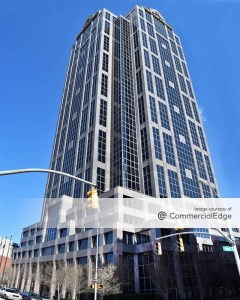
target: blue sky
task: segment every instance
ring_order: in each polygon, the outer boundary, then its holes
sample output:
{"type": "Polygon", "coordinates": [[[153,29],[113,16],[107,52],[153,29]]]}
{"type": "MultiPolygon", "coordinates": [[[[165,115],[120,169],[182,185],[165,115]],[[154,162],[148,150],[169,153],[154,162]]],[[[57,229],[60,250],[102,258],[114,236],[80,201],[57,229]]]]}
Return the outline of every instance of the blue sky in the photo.
{"type": "MultiPolygon", "coordinates": [[[[136,4],[158,9],[165,19],[174,29],[181,39],[199,106],[203,114],[204,126],[220,191],[222,197],[240,197],[240,91],[239,76],[240,64],[239,60],[240,46],[239,21],[240,1],[222,0],[175,0],[147,1],[127,0],[121,1],[111,0],[103,1],[87,0],[0,0],[0,32],[1,36],[0,59],[0,99],[1,103],[0,118],[0,170],[33,167],[48,168],[50,159],[57,119],[70,51],[75,38],[89,15],[104,7],[118,14],[125,15],[136,4]]],[[[39,220],[46,181],[46,174],[26,174],[0,178],[0,236],[12,236],[15,241],[19,241],[21,228],[39,220]]]]}

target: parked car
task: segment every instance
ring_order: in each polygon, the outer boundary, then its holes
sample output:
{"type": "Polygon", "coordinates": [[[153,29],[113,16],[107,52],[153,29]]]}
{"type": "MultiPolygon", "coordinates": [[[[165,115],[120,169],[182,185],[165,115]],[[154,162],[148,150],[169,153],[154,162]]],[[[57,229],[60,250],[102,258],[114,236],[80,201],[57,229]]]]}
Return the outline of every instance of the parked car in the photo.
{"type": "Polygon", "coordinates": [[[14,299],[18,300],[22,300],[22,296],[20,295],[18,290],[13,288],[6,287],[2,287],[0,290],[0,296],[4,298],[5,299],[13,300],[14,299]]]}
{"type": "Polygon", "coordinates": [[[24,291],[26,292],[21,293],[22,299],[25,300],[44,300],[40,297],[41,296],[35,293],[29,292],[28,292],[24,291]]]}

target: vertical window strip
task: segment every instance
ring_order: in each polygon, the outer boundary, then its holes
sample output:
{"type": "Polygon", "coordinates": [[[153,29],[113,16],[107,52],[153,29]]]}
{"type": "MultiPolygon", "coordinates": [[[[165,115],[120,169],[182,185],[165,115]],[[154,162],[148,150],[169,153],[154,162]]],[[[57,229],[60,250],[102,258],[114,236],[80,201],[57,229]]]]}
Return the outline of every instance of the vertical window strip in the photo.
{"type": "Polygon", "coordinates": [[[150,167],[149,165],[145,167],[144,166],[143,171],[144,182],[145,194],[147,195],[152,196],[152,189],[151,178],[150,167]]]}
{"type": "Polygon", "coordinates": [[[145,115],[144,100],[142,95],[138,100],[139,117],[140,123],[141,124],[143,124],[145,121],[145,115]]]}
{"type": "Polygon", "coordinates": [[[160,198],[164,198],[167,197],[166,182],[165,184],[164,168],[161,166],[157,165],[158,184],[159,188],[159,194],[160,198]]]}
{"type": "Polygon", "coordinates": [[[147,137],[147,133],[146,128],[144,128],[140,131],[141,135],[141,140],[142,156],[142,160],[144,161],[148,159],[149,157],[147,137]]]}
{"type": "Polygon", "coordinates": [[[162,80],[156,76],[155,77],[155,83],[157,96],[162,99],[165,100],[165,98],[163,86],[162,80]]]}
{"type": "Polygon", "coordinates": [[[206,152],[207,150],[207,149],[204,137],[202,128],[199,126],[198,125],[198,130],[201,142],[202,147],[206,152]]]}
{"type": "Polygon", "coordinates": [[[181,198],[179,183],[178,177],[177,173],[171,170],[168,170],[168,174],[170,189],[172,199],[173,198],[181,198]]]}
{"type": "Polygon", "coordinates": [[[149,96],[150,107],[151,117],[152,122],[156,123],[156,124],[158,123],[157,118],[156,106],[155,99],[151,96],[149,96]]]}
{"type": "Polygon", "coordinates": [[[166,159],[167,163],[172,164],[170,165],[176,166],[174,154],[174,150],[172,141],[172,137],[164,132],[163,133],[163,138],[165,151],[166,159]]]}
{"type": "Polygon", "coordinates": [[[96,181],[98,189],[99,194],[102,194],[105,190],[105,170],[101,168],[98,167],[97,170],[97,179],[96,181]]]}
{"type": "Polygon", "coordinates": [[[184,106],[185,104],[186,113],[189,117],[193,118],[192,110],[191,107],[189,99],[185,96],[183,94],[184,106]]]}
{"type": "Polygon", "coordinates": [[[159,106],[160,118],[162,127],[166,128],[166,129],[170,130],[169,120],[167,110],[166,104],[165,106],[163,103],[159,102],[159,106]]]}
{"type": "Polygon", "coordinates": [[[199,147],[200,147],[199,141],[198,139],[197,132],[195,124],[191,121],[189,119],[189,125],[192,138],[193,144],[199,147]]]}
{"type": "Polygon", "coordinates": [[[155,151],[155,157],[160,160],[162,160],[162,156],[161,149],[160,141],[159,130],[157,128],[153,127],[152,126],[153,132],[154,145],[155,151]]]}
{"type": "Polygon", "coordinates": [[[152,76],[151,71],[150,73],[147,69],[146,71],[147,81],[148,91],[152,93],[153,93],[153,87],[152,76]]]}
{"type": "Polygon", "coordinates": [[[195,154],[198,167],[199,174],[200,178],[205,179],[207,179],[206,172],[204,167],[203,156],[202,158],[202,153],[196,150],[195,149],[195,154]]]}
{"type": "Polygon", "coordinates": [[[98,161],[103,162],[101,163],[105,163],[106,151],[106,132],[105,132],[101,130],[99,130],[98,145],[98,161]]]}
{"type": "Polygon", "coordinates": [[[208,156],[206,155],[204,155],[207,168],[208,172],[208,174],[210,182],[215,183],[212,169],[210,161],[208,156]]]}

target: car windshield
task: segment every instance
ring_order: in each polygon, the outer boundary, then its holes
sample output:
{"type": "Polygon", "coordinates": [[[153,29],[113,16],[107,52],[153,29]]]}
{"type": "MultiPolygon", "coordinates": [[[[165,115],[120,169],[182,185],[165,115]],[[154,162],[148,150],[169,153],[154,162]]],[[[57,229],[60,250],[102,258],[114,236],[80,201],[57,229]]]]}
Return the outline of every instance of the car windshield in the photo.
{"type": "Polygon", "coordinates": [[[17,292],[15,289],[12,289],[6,288],[6,292],[14,293],[18,293],[17,292]]]}

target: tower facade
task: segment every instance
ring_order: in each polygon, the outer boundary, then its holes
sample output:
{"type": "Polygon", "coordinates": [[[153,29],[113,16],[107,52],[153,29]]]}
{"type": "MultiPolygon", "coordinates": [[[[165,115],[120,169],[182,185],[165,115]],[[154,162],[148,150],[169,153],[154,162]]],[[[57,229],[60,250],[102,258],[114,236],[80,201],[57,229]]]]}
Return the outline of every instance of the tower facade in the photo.
{"type": "MultiPolygon", "coordinates": [[[[218,191],[200,115],[180,40],[171,27],[156,10],[136,6],[126,17],[114,15],[104,8],[88,18],[72,47],[63,94],[50,165],[50,169],[69,173],[97,184],[99,192],[103,198],[143,198],[147,196],[158,198],[176,198],[187,197],[199,198],[218,197],[218,191]]],[[[98,252],[100,265],[123,262],[124,270],[134,281],[122,291],[128,293],[154,293],[158,288],[148,271],[158,262],[153,252],[153,244],[155,237],[171,234],[176,229],[147,229],[140,232],[133,230],[125,231],[120,228],[101,228],[99,235],[99,253],[96,249],[96,228],[83,228],[79,225],[74,205],[78,201],[73,198],[84,198],[89,187],[65,177],[51,174],[48,178],[43,209],[42,220],[23,229],[20,249],[14,252],[14,274],[13,283],[21,289],[31,289],[37,292],[41,291],[50,297],[57,293],[57,284],[54,278],[58,261],[63,259],[65,264],[92,264],[98,252]],[[41,268],[46,262],[53,264],[52,279],[46,292],[39,276],[41,268]],[[53,216],[55,227],[50,227],[49,216],[53,216]],[[38,275],[31,277],[31,272],[38,275]]],[[[212,230],[202,229],[202,234],[192,235],[184,240],[186,252],[181,256],[176,249],[176,238],[163,244],[163,254],[161,259],[166,270],[166,276],[162,272],[162,281],[166,278],[172,283],[171,298],[175,297],[175,291],[184,299],[189,296],[197,300],[202,287],[196,254],[201,251],[213,252],[213,237],[217,234],[212,230]]],[[[66,286],[63,295],[67,294],[66,286]]]]}
{"type": "MultiPolygon", "coordinates": [[[[115,15],[104,9],[89,17],[74,43],[71,53],[63,95],[54,144],[50,168],[72,174],[97,183],[100,193],[119,186],[151,196],[158,197],[210,197],[217,194],[216,180],[214,175],[206,140],[196,100],[180,40],[173,30],[156,10],[136,6],[126,17],[115,15]],[[200,183],[199,179],[206,182],[208,184],[200,183]]],[[[85,196],[86,189],[80,183],[54,174],[49,176],[46,191],[46,198],[56,198],[65,195],[77,198],[85,196]]]]}

